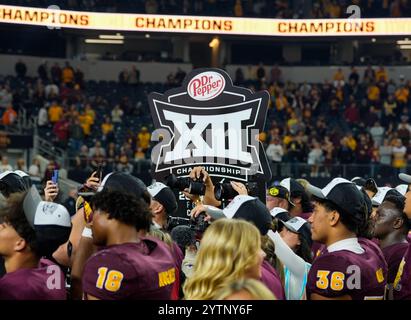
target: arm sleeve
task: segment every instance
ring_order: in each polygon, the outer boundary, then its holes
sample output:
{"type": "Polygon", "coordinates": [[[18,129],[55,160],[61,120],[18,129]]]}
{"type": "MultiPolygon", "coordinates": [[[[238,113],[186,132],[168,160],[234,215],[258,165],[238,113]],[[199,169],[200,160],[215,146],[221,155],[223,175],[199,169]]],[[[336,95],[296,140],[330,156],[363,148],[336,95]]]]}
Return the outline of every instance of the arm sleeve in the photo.
{"type": "Polygon", "coordinates": [[[271,230],[269,230],[268,235],[270,239],[274,242],[275,246],[275,253],[284,265],[289,269],[292,274],[300,280],[303,281],[306,274],[306,267],[307,263],[300,257],[296,254],[292,250],[284,241],[281,237],[278,232],[274,232],[271,230]]]}

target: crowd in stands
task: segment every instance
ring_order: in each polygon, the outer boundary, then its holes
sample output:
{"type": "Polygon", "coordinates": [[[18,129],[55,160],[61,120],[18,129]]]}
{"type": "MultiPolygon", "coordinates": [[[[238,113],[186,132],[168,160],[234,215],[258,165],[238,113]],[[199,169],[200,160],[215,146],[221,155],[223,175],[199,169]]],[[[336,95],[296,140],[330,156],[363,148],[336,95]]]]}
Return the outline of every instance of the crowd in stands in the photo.
{"type": "MultiPolygon", "coordinates": [[[[95,0],[77,1],[79,0],[66,0],[58,2],[58,6],[62,9],[75,10],[117,12],[132,13],[167,14],[206,15],[245,17],[297,18],[345,18],[349,16],[346,12],[347,7],[353,4],[360,7],[362,17],[405,17],[410,16],[411,10],[409,1],[405,0],[396,0],[392,1],[384,0],[379,1],[375,0],[357,0],[353,1],[319,0],[308,1],[300,0],[289,1],[279,0],[199,0],[192,1],[186,0],[179,0],[167,1],[157,0],[135,1],[95,0]]],[[[56,4],[55,1],[45,0],[10,0],[8,4],[31,6],[46,7],[56,4]]]]}
{"type": "Polygon", "coordinates": [[[271,97],[270,108],[266,125],[266,132],[261,133],[260,140],[265,144],[268,156],[274,163],[306,163],[311,168],[308,173],[313,177],[319,176],[318,167],[322,165],[321,176],[332,176],[332,164],[340,164],[375,165],[379,175],[387,172],[387,168],[392,167],[400,171],[411,163],[411,151],[410,98],[411,82],[401,75],[398,79],[391,78],[384,66],[374,67],[368,66],[361,75],[354,66],[347,75],[339,68],[322,83],[293,83],[285,80],[281,68],[275,66],[270,69],[261,65],[254,71],[237,69],[235,83],[249,87],[254,90],[268,89],[271,97]]]}
{"type": "MultiPolygon", "coordinates": [[[[383,66],[373,67],[369,65],[361,75],[354,66],[347,75],[339,68],[322,83],[294,83],[284,80],[285,76],[279,66],[267,67],[261,64],[256,68],[248,70],[237,69],[234,83],[255,90],[268,90],[271,97],[265,131],[260,136],[268,157],[272,161],[274,173],[283,176],[304,169],[299,174],[313,177],[334,175],[337,165],[359,165],[361,171],[352,174],[367,175],[372,164],[375,176],[390,174],[404,170],[411,162],[410,88],[411,82],[401,75],[398,79],[392,78],[383,66]]],[[[37,116],[38,134],[68,152],[75,180],[81,180],[100,165],[108,172],[115,170],[133,172],[142,164],[146,165],[153,145],[150,140],[153,127],[146,97],[152,91],[163,92],[172,87],[180,85],[186,73],[179,69],[176,73],[168,75],[165,83],[141,83],[139,71],[134,67],[120,72],[118,82],[86,81],[81,70],[72,68],[68,62],[62,67],[55,63],[50,69],[46,61],[38,67],[38,78],[26,78],[26,68],[23,61],[16,63],[16,77],[6,77],[0,84],[0,105],[3,109],[2,120],[4,126],[11,125],[20,107],[24,108],[30,116],[37,116]]]]}

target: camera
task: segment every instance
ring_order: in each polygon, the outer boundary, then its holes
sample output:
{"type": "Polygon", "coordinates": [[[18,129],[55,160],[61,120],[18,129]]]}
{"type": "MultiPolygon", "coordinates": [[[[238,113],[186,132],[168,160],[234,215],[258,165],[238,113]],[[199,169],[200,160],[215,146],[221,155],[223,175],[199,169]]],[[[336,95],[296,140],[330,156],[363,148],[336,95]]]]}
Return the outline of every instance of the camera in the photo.
{"type": "Polygon", "coordinates": [[[200,195],[204,195],[206,190],[205,184],[203,182],[195,181],[188,177],[182,177],[178,178],[173,174],[169,176],[168,175],[166,182],[167,186],[168,186],[173,189],[176,189],[180,191],[185,191],[183,190],[188,189],[188,193],[193,194],[200,195]]]}
{"type": "Polygon", "coordinates": [[[181,226],[182,225],[187,226],[198,234],[203,234],[209,225],[209,221],[205,221],[206,214],[205,213],[201,213],[195,218],[186,218],[169,216],[167,222],[167,230],[170,231],[177,226],[181,226]]]}
{"type": "MultiPolygon", "coordinates": [[[[217,183],[215,186],[214,191],[214,195],[216,199],[220,201],[224,199],[225,200],[232,199],[239,194],[234,189],[229,181],[225,183],[217,183]]],[[[255,182],[250,182],[245,185],[250,195],[258,193],[257,192],[257,183],[255,182]]]]}

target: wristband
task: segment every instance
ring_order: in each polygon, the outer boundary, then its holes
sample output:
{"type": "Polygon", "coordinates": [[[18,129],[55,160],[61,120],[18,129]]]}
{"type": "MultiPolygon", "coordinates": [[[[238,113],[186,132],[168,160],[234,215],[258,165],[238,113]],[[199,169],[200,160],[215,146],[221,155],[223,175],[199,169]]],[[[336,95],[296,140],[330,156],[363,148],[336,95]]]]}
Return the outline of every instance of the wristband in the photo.
{"type": "Polygon", "coordinates": [[[82,237],[91,238],[93,238],[92,233],[92,229],[88,227],[84,227],[82,234],[82,237]]]}

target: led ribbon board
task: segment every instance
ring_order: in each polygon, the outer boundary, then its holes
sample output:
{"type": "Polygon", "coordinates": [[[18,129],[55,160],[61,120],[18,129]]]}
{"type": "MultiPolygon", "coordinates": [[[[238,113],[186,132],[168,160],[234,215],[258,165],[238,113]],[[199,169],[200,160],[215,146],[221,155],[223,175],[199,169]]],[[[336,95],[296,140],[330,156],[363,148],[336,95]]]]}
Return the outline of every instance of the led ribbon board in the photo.
{"type": "Polygon", "coordinates": [[[0,5],[0,23],[7,23],[50,27],[51,28],[70,28],[96,30],[151,32],[199,33],[206,34],[270,36],[386,36],[411,35],[411,18],[384,18],[362,19],[272,19],[250,18],[215,17],[171,15],[157,15],[89,12],[49,9],[15,6],[0,5]]]}

